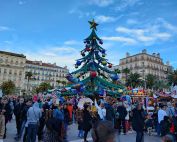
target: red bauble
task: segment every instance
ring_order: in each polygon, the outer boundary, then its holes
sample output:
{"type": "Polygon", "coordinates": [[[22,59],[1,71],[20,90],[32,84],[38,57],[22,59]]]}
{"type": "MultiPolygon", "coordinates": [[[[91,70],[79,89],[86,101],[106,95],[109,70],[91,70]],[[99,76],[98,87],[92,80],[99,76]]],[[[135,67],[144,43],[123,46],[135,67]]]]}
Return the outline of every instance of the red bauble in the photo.
{"type": "Polygon", "coordinates": [[[108,67],[111,68],[112,68],[112,64],[109,64],[108,67]]]}
{"type": "Polygon", "coordinates": [[[90,74],[91,77],[94,78],[97,76],[97,72],[95,71],[91,71],[90,74]]]}
{"type": "Polygon", "coordinates": [[[92,50],[91,49],[87,47],[85,50],[88,51],[92,50]]]}

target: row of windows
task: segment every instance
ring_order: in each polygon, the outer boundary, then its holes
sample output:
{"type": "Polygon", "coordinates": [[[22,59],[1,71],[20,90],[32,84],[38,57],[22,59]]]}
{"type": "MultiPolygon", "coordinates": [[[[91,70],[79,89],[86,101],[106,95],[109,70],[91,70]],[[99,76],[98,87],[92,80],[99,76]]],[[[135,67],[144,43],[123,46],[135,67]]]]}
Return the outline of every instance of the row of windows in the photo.
{"type": "Polygon", "coordinates": [[[65,70],[59,70],[46,68],[42,68],[37,66],[31,66],[27,65],[27,68],[32,70],[32,69],[36,70],[40,70],[44,72],[45,71],[56,72],[67,73],[67,71],[65,70]]]}
{"type": "Polygon", "coordinates": [[[123,64],[135,61],[142,60],[152,61],[160,63],[162,63],[161,59],[151,57],[140,55],[138,56],[134,56],[136,57],[129,58],[122,60],[121,64],[123,64]]]}
{"type": "Polygon", "coordinates": [[[8,59],[8,56],[5,60],[2,55],[0,58],[1,58],[1,62],[3,62],[7,64],[7,63],[19,65],[20,64],[21,65],[25,64],[25,61],[21,61],[14,59],[8,59]]]}
{"type": "Polygon", "coordinates": [[[20,75],[21,76],[22,75],[22,71],[17,72],[16,70],[14,71],[12,71],[12,69],[7,70],[9,69],[1,69],[0,67],[0,74],[6,74],[13,75],[11,74],[16,75],[20,75]]]}

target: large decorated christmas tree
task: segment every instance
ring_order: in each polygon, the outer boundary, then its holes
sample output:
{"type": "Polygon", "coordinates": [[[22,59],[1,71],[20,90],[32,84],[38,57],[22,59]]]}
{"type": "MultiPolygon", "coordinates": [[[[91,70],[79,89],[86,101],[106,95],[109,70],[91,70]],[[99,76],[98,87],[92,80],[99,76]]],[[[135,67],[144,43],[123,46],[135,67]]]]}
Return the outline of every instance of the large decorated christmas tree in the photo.
{"type": "Polygon", "coordinates": [[[71,82],[71,86],[70,84],[71,89],[70,90],[66,89],[64,94],[82,94],[86,96],[89,95],[93,95],[97,94],[102,96],[103,95],[107,94],[119,97],[122,92],[123,92],[124,88],[124,86],[117,80],[119,80],[119,76],[118,75],[115,71],[111,70],[112,66],[112,64],[105,58],[106,56],[106,50],[100,46],[104,43],[103,42],[97,35],[96,32],[98,24],[93,20],[89,21],[90,25],[90,29],[92,30],[91,34],[84,40],[85,47],[81,52],[82,58],[78,59],[76,62],[75,67],[77,70],[69,74],[68,74],[66,78],[71,82]]]}

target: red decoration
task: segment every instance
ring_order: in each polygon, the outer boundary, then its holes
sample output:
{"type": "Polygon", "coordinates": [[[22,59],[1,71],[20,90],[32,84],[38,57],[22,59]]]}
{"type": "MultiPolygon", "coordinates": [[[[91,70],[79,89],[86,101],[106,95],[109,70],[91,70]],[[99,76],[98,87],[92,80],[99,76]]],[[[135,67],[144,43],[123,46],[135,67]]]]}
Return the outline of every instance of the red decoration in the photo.
{"type": "Polygon", "coordinates": [[[91,49],[87,47],[85,50],[88,51],[92,50],[91,49]]]}
{"type": "Polygon", "coordinates": [[[112,64],[109,64],[108,67],[111,68],[112,68],[112,64]]]}
{"type": "Polygon", "coordinates": [[[90,74],[91,77],[94,78],[97,76],[97,72],[95,71],[91,71],[90,74]]]}

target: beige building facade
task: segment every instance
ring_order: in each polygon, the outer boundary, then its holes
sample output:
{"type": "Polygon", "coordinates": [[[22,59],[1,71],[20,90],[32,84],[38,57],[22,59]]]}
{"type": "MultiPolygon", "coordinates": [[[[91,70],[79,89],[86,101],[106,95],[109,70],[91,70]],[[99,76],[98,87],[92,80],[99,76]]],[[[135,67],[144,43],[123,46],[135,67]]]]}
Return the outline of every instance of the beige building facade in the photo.
{"type": "MultiPolygon", "coordinates": [[[[58,80],[62,81],[66,81],[65,76],[66,78],[66,74],[68,74],[69,70],[68,71],[67,67],[63,67],[63,68],[58,66],[54,63],[55,64],[45,63],[41,62],[43,61],[33,61],[27,60],[26,63],[25,72],[31,72],[33,76],[31,78],[29,82],[29,89],[32,90],[32,88],[36,87],[37,86],[41,83],[43,82],[47,82],[50,83],[51,86],[56,87],[58,85],[56,81],[58,80]]],[[[27,90],[27,84],[28,82],[26,78],[25,81],[25,86],[27,90]]]]}
{"type": "Polygon", "coordinates": [[[10,80],[14,82],[17,88],[20,90],[24,88],[25,69],[26,60],[26,56],[25,56],[22,54],[11,53],[11,52],[0,51],[0,85],[5,81],[6,81],[10,80]]]}
{"type": "MultiPolygon", "coordinates": [[[[153,53],[152,55],[147,53],[146,49],[145,48],[142,52],[134,55],[130,55],[129,53],[126,53],[126,57],[122,59],[120,59],[119,65],[114,67],[115,68],[120,68],[118,69],[122,70],[126,68],[130,69],[130,72],[133,73],[139,73],[143,79],[144,79],[147,74],[151,74],[157,76],[159,80],[165,80],[167,77],[167,72],[170,70],[172,70],[172,67],[171,67],[169,62],[168,61],[165,65],[163,62],[162,58],[161,58],[159,53],[153,53]]],[[[121,78],[123,79],[125,78],[125,74],[121,73],[121,78]]]]}

